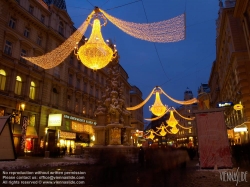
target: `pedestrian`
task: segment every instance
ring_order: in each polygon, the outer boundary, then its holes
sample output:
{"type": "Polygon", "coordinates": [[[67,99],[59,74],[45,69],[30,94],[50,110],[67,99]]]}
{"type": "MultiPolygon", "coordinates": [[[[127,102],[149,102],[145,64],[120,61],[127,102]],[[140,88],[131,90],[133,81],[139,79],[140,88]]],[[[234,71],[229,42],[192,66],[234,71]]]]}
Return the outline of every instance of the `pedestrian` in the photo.
{"type": "Polygon", "coordinates": [[[142,167],[143,169],[144,165],[144,150],[142,146],[140,146],[138,155],[138,159],[140,167],[142,167]]]}

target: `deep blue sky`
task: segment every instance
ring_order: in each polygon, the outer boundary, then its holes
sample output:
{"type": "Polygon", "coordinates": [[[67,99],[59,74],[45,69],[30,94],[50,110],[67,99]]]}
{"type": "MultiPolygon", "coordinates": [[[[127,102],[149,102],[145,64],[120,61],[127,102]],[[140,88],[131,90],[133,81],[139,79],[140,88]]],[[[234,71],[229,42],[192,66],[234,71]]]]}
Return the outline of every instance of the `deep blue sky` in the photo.
{"type": "MultiPolygon", "coordinates": [[[[212,64],[215,59],[216,20],[218,16],[218,0],[143,0],[143,2],[135,0],[65,0],[68,12],[77,29],[93,9],[93,5],[101,8],[114,17],[131,22],[147,23],[147,17],[149,22],[155,22],[169,19],[186,12],[186,39],[175,43],[155,43],[155,44],[137,39],[127,34],[120,30],[109,21],[107,26],[102,28],[103,38],[115,40],[120,57],[120,63],[129,75],[129,83],[138,87],[143,92],[143,99],[145,99],[156,85],[161,86],[166,93],[177,100],[183,100],[184,92],[187,87],[192,91],[195,97],[197,97],[197,90],[201,83],[208,83],[212,64]],[[121,6],[132,2],[136,2],[125,6],[121,6]],[[146,16],[143,7],[143,3],[146,11],[146,16]],[[157,56],[156,48],[160,57],[157,56]]],[[[154,96],[144,106],[144,118],[150,118],[151,114],[147,108],[154,103],[154,96]]],[[[179,105],[169,100],[166,96],[161,95],[162,102],[167,105],[176,107],[179,105]]],[[[89,26],[85,36],[88,37],[91,30],[89,26]]]]}

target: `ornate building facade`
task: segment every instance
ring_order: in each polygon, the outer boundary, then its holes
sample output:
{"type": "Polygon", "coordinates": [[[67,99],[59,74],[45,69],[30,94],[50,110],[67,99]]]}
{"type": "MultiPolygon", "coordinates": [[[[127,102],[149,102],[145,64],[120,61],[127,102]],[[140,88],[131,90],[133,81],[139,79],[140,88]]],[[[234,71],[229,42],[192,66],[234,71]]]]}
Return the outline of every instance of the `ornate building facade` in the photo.
{"type": "MultiPolygon", "coordinates": [[[[241,20],[246,21],[247,18],[243,16],[243,12],[247,10],[248,1],[242,1],[226,0],[224,4],[220,0],[220,7],[216,24],[217,24],[216,47],[216,59],[211,70],[209,82],[209,86],[211,90],[210,95],[210,104],[213,108],[217,107],[217,104],[221,102],[231,102],[234,104],[238,104],[244,108],[235,110],[233,106],[229,107],[225,107],[225,111],[224,111],[226,123],[228,129],[233,129],[237,127],[247,128],[250,129],[250,79],[249,74],[250,70],[249,47],[248,49],[249,38],[249,34],[246,34],[246,23],[241,20]]],[[[233,143],[244,143],[249,141],[249,135],[247,131],[235,132],[232,130],[227,133],[233,143]]]]}
{"type": "MultiPolygon", "coordinates": [[[[73,53],[58,66],[54,68],[46,70],[22,59],[21,56],[39,56],[48,52],[59,46],[62,43],[75,31],[74,24],[67,12],[65,1],[55,1],[32,0],[9,0],[0,2],[0,115],[8,115],[15,114],[15,118],[12,119],[12,125],[16,150],[19,154],[23,143],[25,152],[43,152],[46,150],[53,152],[59,147],[66,146],[68,152],[75,151],[76,145],[89,146],[94,140],[94,130],[93,128],[96,124],[96,119],[95,112],[98,102],[104,94],[108,75],[108,67],[96,72],[87,68],[79,61],[73,53]],[[21,135],[25,120],[27,127],[25,136],[21,135]],[[22,109],[22,104],[26,107],[22,109]]],[[[124,100],[126,106],[130,106],[130,94],[131,86],[128,82],[128,74],[118,63],[117,70],[119,74],[117,81],[124,86],[123,90],[124,100]]],[[[144,116],[140,116],[140,122],[144,116]]]]}

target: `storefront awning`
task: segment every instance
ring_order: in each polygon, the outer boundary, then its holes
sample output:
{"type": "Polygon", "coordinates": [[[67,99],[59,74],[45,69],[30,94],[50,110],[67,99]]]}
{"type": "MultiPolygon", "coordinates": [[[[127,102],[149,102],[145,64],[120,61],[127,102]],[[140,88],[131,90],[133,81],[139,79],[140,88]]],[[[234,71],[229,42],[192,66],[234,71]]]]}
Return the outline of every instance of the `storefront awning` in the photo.
{"type": "Polygon", "coordinates": [[[38,138],[38,136],[36,130],[34,126],[27,126],[26,134],[26,138],[38,138]]]}

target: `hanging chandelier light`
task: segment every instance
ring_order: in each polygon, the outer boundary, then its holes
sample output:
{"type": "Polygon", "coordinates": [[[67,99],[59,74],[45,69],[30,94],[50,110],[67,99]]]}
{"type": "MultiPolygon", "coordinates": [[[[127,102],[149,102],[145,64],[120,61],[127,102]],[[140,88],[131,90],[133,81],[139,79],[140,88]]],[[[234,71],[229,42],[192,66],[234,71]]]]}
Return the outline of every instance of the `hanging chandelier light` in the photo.
{"type": "Polygon", "coordinates": [[[155,95],[156,95],[154,104],[150,107],[149,105],[149,109],[154,115],[158,116],[161,116],[166,112],[167,108],[167,106],[162,104],[160,97],[160,92],[159,90],[155,90],[155,95]]]}
{"type": "Polygon", "coordinates": [[[178,122],[175,118],[173,114],[173,113],[172,109],[170,112],[170,116],[168,120],[166,121],[168,125],[168,126],[173,127],[177,127],[175,126],[179,123],[178,122]]]}
{"type": "Polygon", "coordinates": [[[102,36],[101,29],[101,27],[106,25],[107,23],[107,19],[99,13],[99,9],[97,8],[95,9],[96,13],[93,15],[94,19],[92,26],[92,31],[90,37],[85,44],[80,47],[81,48],[76,47],[74,52],[78,59],[87,67],[91,69],[96,70],[103,68],[116,57],[117,53],[117,49],[116,51],[115,46],[114,44],[114,50],[107,44],[105,42],[102,36]],[[101,26],[101,22],[99,18],[103,18],[104,20],[104,24],[102,25],[101,26]]]}

